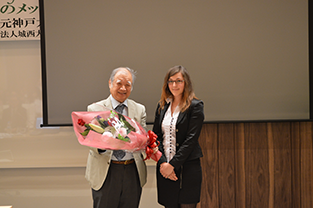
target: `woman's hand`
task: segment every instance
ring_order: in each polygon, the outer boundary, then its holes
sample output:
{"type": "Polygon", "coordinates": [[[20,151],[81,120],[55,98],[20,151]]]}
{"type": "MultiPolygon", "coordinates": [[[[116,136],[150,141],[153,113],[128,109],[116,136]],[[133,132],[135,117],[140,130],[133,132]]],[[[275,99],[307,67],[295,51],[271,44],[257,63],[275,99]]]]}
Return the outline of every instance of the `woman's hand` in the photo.
{"type": "Polygon", "coordinates": [[[161,173],[163,177],[168,178],[169,175],[173,172],[174,168],[171,164],[165,162],[161,164],[160,167],[160,173],[161,173]]]}
{"type": "Polygon", "coordinates": [[[168,179],[175,181],[179,180],[178,179],[174,171],[168,176],[168,179]]]}
{"type": "Polygon", "coordinates": [[[174,171],[174,167],[171,164],[167,163],[166,164],[165,162],[161,164],[160,167],[160,172],[163,177],[168,178],[172,180],[175,180],[176,182],[177,178],[177,177],[174,171]]]}

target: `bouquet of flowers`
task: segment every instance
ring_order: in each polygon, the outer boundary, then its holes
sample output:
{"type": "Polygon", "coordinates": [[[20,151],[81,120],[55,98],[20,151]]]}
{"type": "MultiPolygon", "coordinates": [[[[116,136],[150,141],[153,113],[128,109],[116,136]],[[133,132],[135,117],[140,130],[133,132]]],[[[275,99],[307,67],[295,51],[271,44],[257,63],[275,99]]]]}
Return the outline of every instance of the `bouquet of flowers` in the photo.
{"type": "Polygon", "coordinates": [[[74,130],[80,144],[87,146],[101,149],[120,150],[125,150],[130,152],[141,151],[145,150],[147,157],[144,159],[152,159],[156,161],[160,158],[162,153],[160,151],[154,152],[154,150],[158,145],[156,141],[157,136],[151,131],[146,132],[146,130],[136,121],[128,117],[111,110],[107,110],[105,111],[77,112],[72,112],[72,118],[74,130]]]}

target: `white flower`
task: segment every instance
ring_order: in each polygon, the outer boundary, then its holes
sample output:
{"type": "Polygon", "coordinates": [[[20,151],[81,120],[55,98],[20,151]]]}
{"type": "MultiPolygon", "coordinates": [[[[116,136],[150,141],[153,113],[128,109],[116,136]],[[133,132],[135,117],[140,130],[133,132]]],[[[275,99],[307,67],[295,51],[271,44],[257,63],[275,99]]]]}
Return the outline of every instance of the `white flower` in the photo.
{"type": "Polygon", "coordinates": [[[113,137],[113,134],[110,132],[104,132],[102,135],[104,136],[113,137]]]}

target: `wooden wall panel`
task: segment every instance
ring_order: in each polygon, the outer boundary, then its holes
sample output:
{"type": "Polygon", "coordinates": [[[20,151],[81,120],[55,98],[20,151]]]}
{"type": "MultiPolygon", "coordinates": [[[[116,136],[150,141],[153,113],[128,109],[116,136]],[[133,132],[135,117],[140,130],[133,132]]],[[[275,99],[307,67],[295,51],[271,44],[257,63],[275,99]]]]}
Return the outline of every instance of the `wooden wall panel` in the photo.
{"type": "Polygon", "coordinates": [[[201,201],[198,206],[200,208],[222,208],[226,207],[237,208],[313,208],[313,122],[269,122],[267,123],[234,123],[204,124],[199,141],[203,150],[204,156],[201,160],[203,171],[203,181],[201,197],[201,201]]]}
{"type": "Polygon", "coordinates": [[[301,207],[301,167],[300,169],[301,163],[301,159],[300,155],[301,151],[300,150],[300,123],[298,122],[295,122],[291,123],[291,177],[292,197],[292,207],[296,208],[301,207]]]}
{"type": "Polygon", "coordinates": [[[273,200],[271,202],[270,207],[281,207],[288,208],[292,207],[291,198],[292,200],[291,189],[291,146],[290,125],[289,121],[284,123],[268,123],[268,140],[273,144],[272,147],[268,146],[273,149],[268,151],[273,152],[272,160],[270,156],[270,165],[272,162],[272,170],[270,173],[270,197],[272,196],[273,200]]]}
{"type": "Polygon", "coordinates": [[[268,207],[269,199],[269,167],[268,165],[269,161],[268,152],[267,129],[265,123],[246,123],[245,126],[245,132],[246,150],[245,154],[246,160],[246,204],[252,207],[268,207]]]}
{"type": "Polygon", "coordinates": [[[234,129],[234,124],[220,124],[218,130],[218,139],[219,147],[218,145],[219,171],[219,178],[218,176],[219,182],[219,203],[221,208],[225,208],[230,207],[235,204],[235,160],[234,129]]]}
{"type": "Polygon", "coordinates": [[[300,159],[301,164],[300,169],[301,167],[301,183],[300,181],[301,187],[301,208],[312,208],[313,206],[313,186],[312,188],[313,180],[313,155],[312,150],[313,146],[312,137],[312,123],[300,123],[300,139],[301,147],[300,145],[301,151],[300,159]]]}
{"type": "Polygon", "coordinates": [[[218,188],[219,190],[218,181],[218,147],[217,140],[218,142],[217,135],[217,124],[211,124],[209,128],[203,128],[200,137],[201,139],[199,140],[201,147],[206,147],[202,149],[204,157],[200,159],[201,161],[203,176],[201,192],[201,202],[198,207],[204,208],[211,207],[219,207],[218,200],[218,188]]]}
{"type": "Polygon", "coordinates": [[[235,151],[235,158],[234,156],[235,164],[235,191],[236,198],[235,207],[246,208],[246,183],[245,160],[246,162],[245,155],[245,144],[244,129],[244,125],[243,123],[239,123],[234,125],[235,129],[234,135],[235,151]]]}

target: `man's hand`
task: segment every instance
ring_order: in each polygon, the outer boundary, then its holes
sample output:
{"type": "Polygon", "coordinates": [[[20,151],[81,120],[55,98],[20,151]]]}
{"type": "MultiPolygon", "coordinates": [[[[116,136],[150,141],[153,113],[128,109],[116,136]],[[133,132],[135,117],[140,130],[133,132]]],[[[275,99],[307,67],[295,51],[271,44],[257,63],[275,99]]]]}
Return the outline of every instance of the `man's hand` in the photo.
{"type": "Polygon", "coordinates": [[[153,154],[157,153],[158,149],[159,151],[158,147],[154,147],[156,148],[153,148],[153,154]]]}

